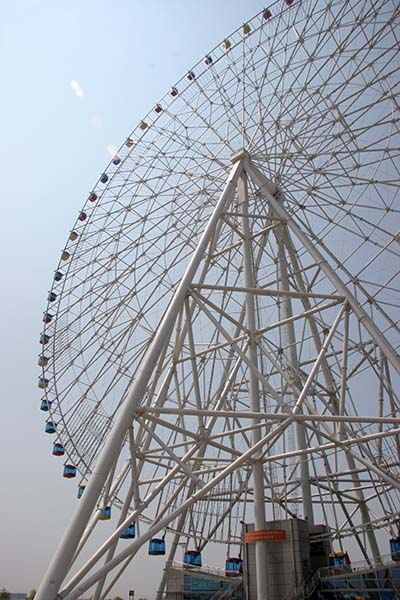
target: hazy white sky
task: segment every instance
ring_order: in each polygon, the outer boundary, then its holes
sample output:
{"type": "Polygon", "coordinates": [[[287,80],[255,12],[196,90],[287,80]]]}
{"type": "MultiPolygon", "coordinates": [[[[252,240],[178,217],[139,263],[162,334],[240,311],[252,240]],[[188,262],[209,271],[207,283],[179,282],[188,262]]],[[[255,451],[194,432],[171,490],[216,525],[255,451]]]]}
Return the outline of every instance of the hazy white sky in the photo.
{"type": "MultiPolygon", "coordinates": [[[[25,592],[38,585],[76,504],[76,484],[62,477],[62,460],[51,456],[52,438],[44,433],[44,413],[39,410],[40,391],[37,387],[39,338],[47,294],[58,259],[69,231],[89,191],[108,162],[110,148],[119,146],[142,117],[165,91],[214,45],[264,7],[260,0],[75,0],[2,0],[1,5],[0,36],[0,148],[2,183],[1,281],[3,414],[0,441],[1,460],[0,527],[0,586],[15,592],[25,592]]],[[[113,595],[127,596],[127,589],[134,587],[139,595],[152,597],[154,586],[154,568],[161,568],[161,558],[150,562],[144,555],[140,572],[130,570],[113,595]]]]}

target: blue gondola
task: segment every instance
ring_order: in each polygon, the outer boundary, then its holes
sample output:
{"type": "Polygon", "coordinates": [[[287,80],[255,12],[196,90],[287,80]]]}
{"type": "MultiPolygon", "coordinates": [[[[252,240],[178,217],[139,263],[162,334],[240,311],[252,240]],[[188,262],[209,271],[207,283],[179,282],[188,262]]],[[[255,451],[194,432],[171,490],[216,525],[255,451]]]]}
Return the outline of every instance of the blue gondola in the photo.
{"type": "Polygon", "coordinates": [[[165,555],[166,551],[165,539],[160,539],[154,538],[150,540],[148,554],[152,556],[154,556],[165,555]]]}
{"type": "Polygon", "coordinates": [[[40,355],[38,359],[38,366],[43,367],[47,366],[48,362],[49,362],[49,358],[44,355],[40,355]]]}
{"type": "Polygon", "coordinates": [[[103,173],[100,178],[101,183],[105,184],[106,182],[107,184],[108,179],[108,175],[105,173],[103,173]]]}
{"type": "Polygon", "coordinates": [[[76,475],[76,468],[75,466],[70,464],[65,464],[64,467],[63,477],[68,478],[74,478],[76,475]]]}
{"type": "Polygon", "coordinates": [[[53,446],[52,454],[56,456],[60,456],[64,455],[65,451],[63,445],[57,442],[56,441],[53,446]]]}
{"type": "Polygon", "coordinates": [[[48,297],[48,301],[51,302],[55,301],[57,297],[57,296],[58,295],[53,292],[49,292],[48,297]]]}
{"type": "Polygon", "coordinates": [[[51,401],[49,401],[45,399],[44,399],[41,401],[40,410],[48,412],[51,406],[51,401]]]}
{"type": "Polygon", "coordinates": [[[102,508],[99,518],[99,519],[104,521],[105,520],[110,520],[111,518],[111,507],[109,506],[102,508]]]}
{"type": "Polygon", "coordinates": [[[123,530],[120,536],[120,538],[125,539],[134,539],[135,537],[135,523],[131,523],[125,530],[123,530]]]}
{"type": "Polygon", "coordinates": [[[339,574],[348,572],[352,572],[351,562],[347,552],[337,552],[329,554],[329,558],[330,572],[332,574],[339,574]]]}
{"type": "Polygon", "coordinates": [[[212,64],[213,60],[211,56],[209,55],[207,55],[205,59],[206,66],[207,64],[208,66],[212,64]]]}
{"type": "Polygon", "coordinates": [[[199,551],[195,550],[187,550],[184,555],[184,560],[183,562],[185,567],[201,567],[202,565],[202,561],[201,554],[199,551]]]}
{"type": "MultiPolygon", "coordinates": [[[[51,421],[47,421],[45,425],[45,432],[51,434],[55,433],[56,431],[57,424],[51,421]]],[[[53,452],[54,454],[54,451],[53,452]]]]}
{"type": "Polygon", "coordinates": [[[60,281],[62,279],[63,275],[63,273],[59,271],[56,271],[54,275],[54,280],[56,281],[60,281]]]}
{"type": "Polygon", "coordinates": [[[121,163],[121,158],[119,156],[115,156],[112,162],[113,162],[114,165],[117,165],[121,163]]]}
{"type": "Polygon", "coordinates": [[[81,498],[83,494],[86,487],[87,486],[81,485],[78,487],[77,498],[79,499],[81,498]]]}
{"type": "Polygon", "coordinates": [[[239,576],[242,574],[243,570],[243,561],[241,558],[237,557],[230,557],[226,560],[225,575],[228,577],[239,576]]]}
{"type": "Polygon", "coordinates": [[[390,540],[390,546],[391,556],[392,560],[397,562],[400,561],[400,537],[398,537],[390,540]]]}

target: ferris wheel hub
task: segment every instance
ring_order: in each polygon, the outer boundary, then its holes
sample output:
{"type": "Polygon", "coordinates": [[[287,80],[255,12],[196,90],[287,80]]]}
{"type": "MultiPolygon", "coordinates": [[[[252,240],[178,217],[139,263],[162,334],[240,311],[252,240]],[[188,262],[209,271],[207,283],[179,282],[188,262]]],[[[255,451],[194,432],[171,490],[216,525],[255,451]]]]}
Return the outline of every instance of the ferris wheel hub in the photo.
{"type": "Polygon", "coordinates": [[[248,159],[250,158],[250,154],[244,149],[242,149],[232,154],[230,158],[231,158],[231,161],[233,164],[237,162],[242,159],[248,159]]]}

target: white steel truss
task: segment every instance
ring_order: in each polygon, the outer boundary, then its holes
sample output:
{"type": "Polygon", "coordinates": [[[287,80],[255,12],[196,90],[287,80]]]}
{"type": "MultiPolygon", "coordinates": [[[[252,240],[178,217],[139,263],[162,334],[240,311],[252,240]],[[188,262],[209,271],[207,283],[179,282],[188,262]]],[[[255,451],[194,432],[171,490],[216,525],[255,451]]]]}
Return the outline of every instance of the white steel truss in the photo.
{"type": "MultiPolygon", "coordinates": [[[[399,358],[391,343],[332,264],[323,246],[298,224],[278,184],[270,181],[250,154],[243,150],[232,155],[232,168],[199,240],[193,241],[184,271],[177,267],[175,289],[142,356],[126,397],[119,399],[115,422],[109,433],[70,524],[38,591],[38,600],[76,599],[94,586],[96,599],[104,598],[142,546],[161,534],[168,542],[168,559],[175,559],[180,543],[204,551],[210,540],[241,548],[241,520],[254,521],[257,529],[265,529],[266,519],[299,515],[314,523],[329,523],[332,537],[341,545],[351,535],[365,557],[376,562],[381,554],[376,532],[394,525],[399,498],[399,358]],[[105,506],[121,510],[112,531],[84,565],[75,566],[105,506]],[[120,540],[120,533],[135,521],[136,539],[120,540]]],[[[256,542],[257,587],[260,600],[266,599],[265,544],[256,542]]],[[[160,599],[166,582],[163,577],[159,589],[160,599]]]]}

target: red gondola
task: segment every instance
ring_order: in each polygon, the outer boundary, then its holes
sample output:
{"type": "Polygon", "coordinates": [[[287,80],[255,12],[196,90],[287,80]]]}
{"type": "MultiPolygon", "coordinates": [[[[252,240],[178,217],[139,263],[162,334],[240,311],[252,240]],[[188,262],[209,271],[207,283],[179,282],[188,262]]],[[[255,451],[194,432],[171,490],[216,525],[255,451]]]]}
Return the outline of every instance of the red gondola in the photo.
{"type": "Polygon", "coordinates": [[[56,456],[60,456],[64,455],[65,451],[63,445],[57,442],[56,441],[53,446],[52,454],[56,456]]]}
{"type": "Polygon", "coordinates": [[[76,475],[76,468],[75,466],[70,464],[66,464],[64,467],[63,477],[68,478],[74,478],[76,475]]]}
{"type": "Polygon", "coordinates": [[[226,560],[225,575],[228,577],[234,577],[242,575],[243,569],[243,560],[239,557],[230,557],[226,560]]]}
{"type": "Polygon", "coordinates": [[[184,555],[184,560],[183,562],[185,567],[189,568],[200,567],[202,566],[202,560],[200,551],[194,550],[187,550],[184,555]]]}

